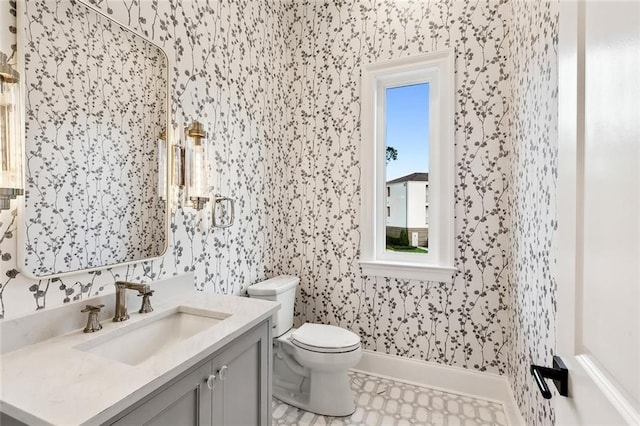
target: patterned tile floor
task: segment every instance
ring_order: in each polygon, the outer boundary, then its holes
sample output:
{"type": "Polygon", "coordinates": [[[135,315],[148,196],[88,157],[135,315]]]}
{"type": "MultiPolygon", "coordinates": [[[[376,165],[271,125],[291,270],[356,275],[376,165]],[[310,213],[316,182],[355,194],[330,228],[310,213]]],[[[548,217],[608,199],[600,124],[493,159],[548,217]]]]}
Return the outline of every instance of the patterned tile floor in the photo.
{"type": "Polygon", "coordinates": [[[273,425],[364,425],[389,426],[414,425],[479,426],[492,425],[507,426],[507,421],[501,404],[408,384],[355,372],[350,372],[351,384],[356,396],[356,411],[350,417],[331,417],[315,415],[288,405],[276,399],[273,402],[273,425]]]}

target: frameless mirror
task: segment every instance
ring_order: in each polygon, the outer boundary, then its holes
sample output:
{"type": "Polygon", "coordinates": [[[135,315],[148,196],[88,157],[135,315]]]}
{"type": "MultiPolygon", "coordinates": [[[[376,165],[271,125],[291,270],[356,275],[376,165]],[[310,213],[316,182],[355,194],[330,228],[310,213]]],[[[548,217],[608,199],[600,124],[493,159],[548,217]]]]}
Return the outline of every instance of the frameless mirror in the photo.
{"type": "Polygon", "coordinates": [[[166,251],[168,240],[168,189],[165,185],[167,144],[159,140],[160,134],[166,133],[169,107],[168,58],[159,47],[81,2],[65,0],[24,0],[22,4],[19,41],[24,57],[25,145],[25,196],[20,237],[22,271],[33,277],[56,276],[74,271],[95,269],[157,257],[166,251]]]}

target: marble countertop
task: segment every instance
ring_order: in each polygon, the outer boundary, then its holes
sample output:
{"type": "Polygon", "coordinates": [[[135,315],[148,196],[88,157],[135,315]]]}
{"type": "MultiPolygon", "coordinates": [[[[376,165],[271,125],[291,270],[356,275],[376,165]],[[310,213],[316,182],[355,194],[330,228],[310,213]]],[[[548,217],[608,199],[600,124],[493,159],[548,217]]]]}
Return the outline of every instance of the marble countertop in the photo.
{"type": "Polygon", "coordinates": [[[88,334],[78,330],[37,343],[28,345],[0,356],[0,408],[5,413],[29,425],[64,425],[101,424],[202,361],[245,332],[271,316],[280,307],[277,303],[241,297],[186,291],[154,306],[154,312],[147,314],[130,313],[131,317],[128,321],[116,323],[109,320],[102,320],[103,329],[99,332],[88,334]],[[74,348],[89,341],[153,317],[162,315],[180,306],[230,314],[230,316],[214,326],[137,365],[129,365],[74,348]]]}

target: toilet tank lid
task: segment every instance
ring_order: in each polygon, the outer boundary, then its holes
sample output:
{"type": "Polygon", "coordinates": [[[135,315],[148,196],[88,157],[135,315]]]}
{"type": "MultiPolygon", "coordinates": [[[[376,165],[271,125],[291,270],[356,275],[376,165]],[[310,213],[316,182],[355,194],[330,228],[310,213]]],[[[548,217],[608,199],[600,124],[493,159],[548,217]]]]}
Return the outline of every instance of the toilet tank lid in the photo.
{"type": "Polygon", "coordinates": [[[281,275],[255,284],[248,287],[247,290],[250,296],[267,296],[280,294],[296,286],[299,281],[299,277],[287,275],[281,275]]]}

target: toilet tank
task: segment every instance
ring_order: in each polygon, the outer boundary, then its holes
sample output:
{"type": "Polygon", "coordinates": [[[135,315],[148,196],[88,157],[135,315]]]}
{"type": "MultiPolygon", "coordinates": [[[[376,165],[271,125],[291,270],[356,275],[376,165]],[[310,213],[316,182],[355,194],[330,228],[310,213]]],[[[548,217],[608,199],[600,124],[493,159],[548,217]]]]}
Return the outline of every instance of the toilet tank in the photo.
{"type": "Polygon", "coordinates": [[[281,308],[273,314],[273,337],[279,337],[293,327],[293,319],[295,299],[296,288],[299,282],[299,278],[295,276],[281,275],[249,286],[247,290],[250,297],[280,302],[281,308]]]}

